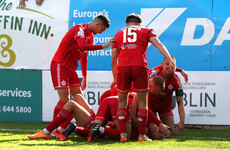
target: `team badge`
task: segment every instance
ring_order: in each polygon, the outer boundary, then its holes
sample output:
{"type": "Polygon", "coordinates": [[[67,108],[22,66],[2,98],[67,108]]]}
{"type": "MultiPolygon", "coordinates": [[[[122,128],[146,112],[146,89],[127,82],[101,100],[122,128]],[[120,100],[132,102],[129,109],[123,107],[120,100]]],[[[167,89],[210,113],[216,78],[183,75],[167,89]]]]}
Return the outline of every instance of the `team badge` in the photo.
{"type": "Polygon", "coordinates": [[[63,80],[61,83],[62,85],[66,85],[66,81],[63,80]]]}
{"type": "Polygon", "coordinates": [[[170,84],[169,86],[168,84],[168,89],[172,90],[173,88],[174,87],[170,84]]]}

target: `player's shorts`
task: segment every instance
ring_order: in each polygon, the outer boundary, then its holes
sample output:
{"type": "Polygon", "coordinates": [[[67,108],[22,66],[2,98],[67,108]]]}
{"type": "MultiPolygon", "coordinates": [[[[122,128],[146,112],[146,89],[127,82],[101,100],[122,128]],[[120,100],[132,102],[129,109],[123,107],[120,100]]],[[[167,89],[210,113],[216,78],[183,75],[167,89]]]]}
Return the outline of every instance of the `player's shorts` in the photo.
{"type": "Polygon", "coordinates": [[[166,108],[162,109],[158,110],[160,111],[152,110],[155,114],[158,113],[160,117],[164,117],[170,115],[174,116],[173,115],[173,112],[171,108],[166,108]]]}
{"type": "Polygon", "coordinates": [[[100,105],[98,109],[97,115],[96,115],[95,119],[97,119],[107,121],[112,121],[117,118],[117,113],[118,101],[118,97],[116,96],[112,96],[105,98],[101,104],[100,105]]]}
{"type": "Polygon", "coordinates": [[[148,91],[148,69],[140,66],[129,66],[125,67],[119,67],[117,71],[117,91],[121,93],[126,93],[130,91],[132,83],[133,83],[134,87],[134,89],[138,92],[143,92],[148,91]]]}
{"type": "Polygon", "coordinates": [[[56,89],[54,90],[59,89],[68,88],[78,86],[82,85],[80,83],[80,81],[77,74],[75,70],[68,69],[60,64],[53,61],[51,63],[51,74],[54,88],[56,89]]]}

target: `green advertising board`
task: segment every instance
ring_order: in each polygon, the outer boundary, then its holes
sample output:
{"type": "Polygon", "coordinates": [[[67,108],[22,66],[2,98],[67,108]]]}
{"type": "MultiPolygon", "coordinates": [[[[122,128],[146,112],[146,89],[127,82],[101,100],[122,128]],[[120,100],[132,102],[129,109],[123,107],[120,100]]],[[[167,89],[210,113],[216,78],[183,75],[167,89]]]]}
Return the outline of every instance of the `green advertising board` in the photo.
{"type": "Polygon", "coordinates": [[[0,70],[0,121],[21,122],[41,122],[42,120],[42,71],[22,70],[0,70]]]}

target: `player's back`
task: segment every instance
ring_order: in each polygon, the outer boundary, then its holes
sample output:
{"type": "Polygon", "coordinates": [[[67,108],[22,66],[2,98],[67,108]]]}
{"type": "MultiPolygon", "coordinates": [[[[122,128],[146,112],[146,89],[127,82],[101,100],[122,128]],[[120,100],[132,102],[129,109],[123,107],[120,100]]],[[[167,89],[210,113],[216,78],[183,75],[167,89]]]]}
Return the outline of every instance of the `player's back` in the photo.
{"type": "Polygon", "coordinates": [[[131,26],[122,29],[117,33],[115,37],[116,43],[114,47],[118,48],[119,56],[118,55],[118,60],[119,62],[118,67],[127,66],[142,66],[148,68],[146,57],[146,53],[148,45],[149,39],[150,37],[154,36],[156,36],[151,33],[152,29],[139,27],[140,26],[131,26]]]}

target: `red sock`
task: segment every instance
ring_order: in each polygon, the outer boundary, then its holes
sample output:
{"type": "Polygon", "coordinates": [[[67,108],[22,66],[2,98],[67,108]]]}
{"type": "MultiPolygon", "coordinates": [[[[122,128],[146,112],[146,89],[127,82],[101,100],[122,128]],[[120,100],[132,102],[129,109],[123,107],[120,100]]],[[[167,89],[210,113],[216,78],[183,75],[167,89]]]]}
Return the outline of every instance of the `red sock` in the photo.
{"type": "Polygon", "coordinates": [[[63,107],[66,103],[59,100],[54,109],[53,118],[53,120],[62,109],[63,107]]]}
{"type": "Polygon", "coordinates": [[[109,138],[116,139],[120,140],[120,131],[117,129],[108,128],[104,128],[104,134],[108,136],[109,138]]]}
{"type": "Polygon", "coordinates": [[[148,110],[147,109],[143,109],[139,108],[138,111],[137,115],[138,121],[138,125],[139,123],[138,127],[139,131],[139,135],[144,135],[145,134],[145,130],[147,123],[148,114],[148,110]]]}
{"type": "Polygon", "coordinates": [[[60,125],[60,124],[68,119],[70,119],[68,118],[72,116],[72,115],[71,113],[63,108],[55,118],[56,119],[52,119],[54,120],[50,123],[49,124],[46,128],[50,133],[60,125]]]}
{"type": "Polygon", "coordinates": [[[120,133],[126,133],[126,121],[128,117],[127,110],[126,108],[118,108],[117,111],[117,118],[120,131],[120,133]]]}
{"type": "Polygon", "coordinates": [[[59,126],[62,127],[64,129],[66,129],[70,123],[73,118],[73,114],[72,116],[68,118],[68,119],[64,122],[59,126]]]}
{"type": "Polygon", "coordinates": [[[90,131],[91,130],[86,127],[77,127],[75,133],[80,136],[85,137],[87,137],[89,135],[90,131]]]}

